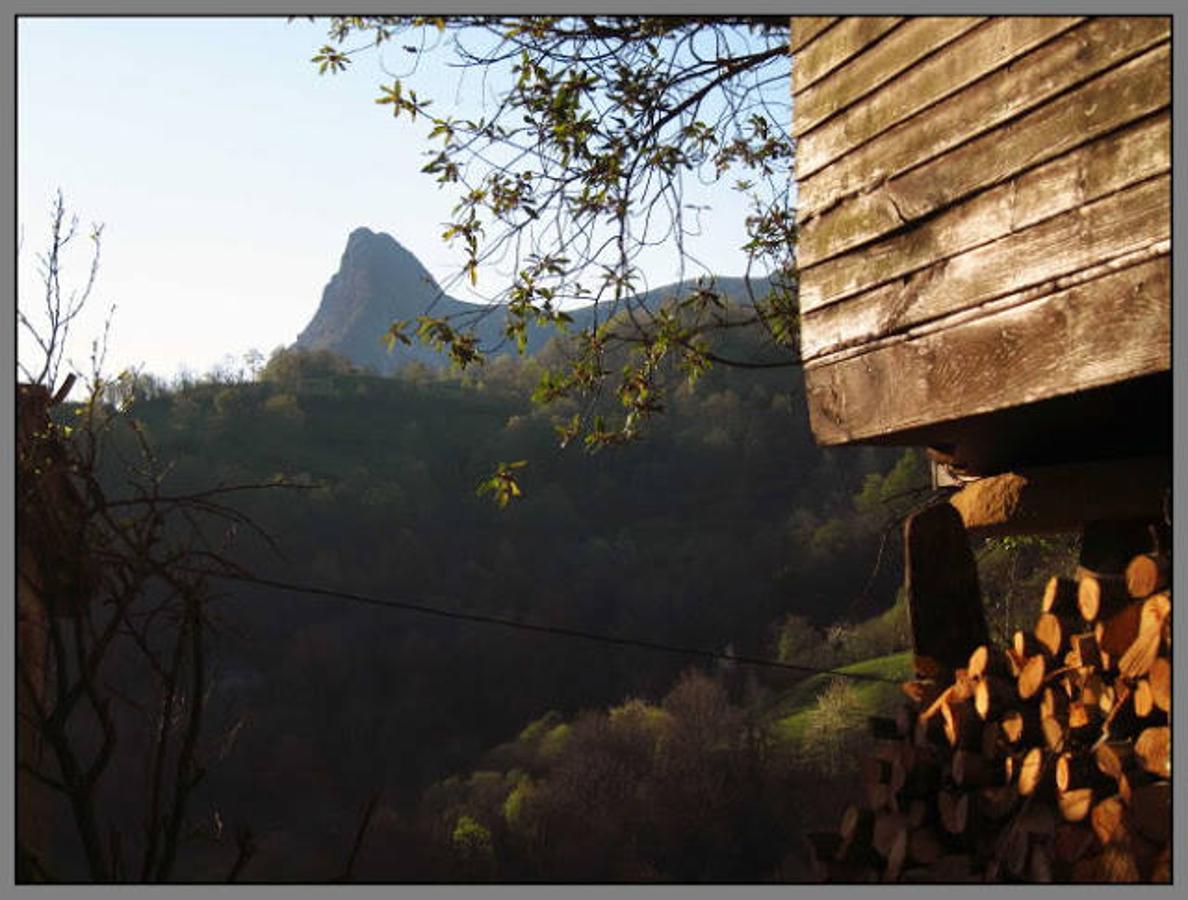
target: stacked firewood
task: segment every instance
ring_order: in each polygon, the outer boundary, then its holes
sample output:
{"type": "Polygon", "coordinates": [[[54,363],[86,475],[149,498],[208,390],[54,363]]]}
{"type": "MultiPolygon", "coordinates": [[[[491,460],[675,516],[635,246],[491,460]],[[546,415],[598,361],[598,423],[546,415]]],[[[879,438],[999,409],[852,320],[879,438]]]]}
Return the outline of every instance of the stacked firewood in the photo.
{"type": "Polygon", "coordinates": [[[1056,576],[1048,582],[1033,629],[1016,631],[1010,647],[979,646],[950,681],[918,680],[903,685],[910,699],[895,718],[870,719],[873,751],[863,764],[865,802],[846,809],[837,832],[808,834],[810,857],[821,880],[853,882],[1166,882],[1170,880],[1171,768],[1169,719],[1171,708],[1171,598],[1167,557],[1157,553],[1136,556],[1122,572],[1106,575],[1082,569],[1075,580],[1056,576]]]}

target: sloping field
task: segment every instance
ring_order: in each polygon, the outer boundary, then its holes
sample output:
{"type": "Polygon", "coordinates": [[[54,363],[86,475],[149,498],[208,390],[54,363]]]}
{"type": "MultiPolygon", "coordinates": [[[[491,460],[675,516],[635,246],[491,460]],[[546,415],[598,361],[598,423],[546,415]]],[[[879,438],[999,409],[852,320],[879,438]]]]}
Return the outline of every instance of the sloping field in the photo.
{"type": "MultiPolygon", "coordinates": [[[[871,675],[892,679],[895,683],[851,679],[847,681],[853,690],[853,717],[855,725],[864,726],[866,716],[880,714],[887,715],[893,713],[897,702],[906,699],[897,683],[912,678],[912,655],[909,651],[871,659],[838,668],[839,673],[871,675]]],[[[837,676],[826,674],[815,675],[796,685],[774,706],[772,713],[776,734],[782,741],[799,742],[814,710],[819,696],[837,676]]]]}

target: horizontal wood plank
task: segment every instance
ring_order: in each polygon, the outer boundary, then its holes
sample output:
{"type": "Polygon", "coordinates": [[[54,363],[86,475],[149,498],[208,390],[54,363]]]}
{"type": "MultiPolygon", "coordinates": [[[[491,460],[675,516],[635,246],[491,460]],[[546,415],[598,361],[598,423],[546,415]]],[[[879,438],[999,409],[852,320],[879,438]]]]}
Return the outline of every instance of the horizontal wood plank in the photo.
{"type": "MultiPolygon", "coordinates": [[[[985,21],[985,17],[921,17],[910,19],[891,33],[874,48],[856,57],[796,96],[793,111],[793,134],[800,137],[831,116],[873,92],[922,59],[985,21]]],[[[830,158],[819,152],[822,143],[818,140],[807,144],[811,156],[805,160],[805,171],[812,172],[830,158]]],[[[798,156],[806,150],[806,141],[799,142],[798,156]]],[[[851,114],[847,110],[843,117],[848,120],[851,114]]]]}
{"type": "Polygon", "coordinates": [[[906,219],[917,219],[988,186],[998,183],[1022,170],[1051,159],[1094,138],[1171,105],[1170,44],[1164,44],[993,132],[965,145],[941,159],[898,177],[891,186],[906,219]]]}
{"type": "Polygon", "coordinates": [[[793,56],[793,93],[797,94],[822,78],[867,47],[903,21],[902,17],[851,16],[843,18],[793,56]]]}
{"type": "Polygon", "coordinates": [[[1044,104],[1067,89],[1125,62],[1169,38],[1169,20],[1165,17],[1092,18],[1008,66],[998,70],[893,127],[805,179],[798,179],[798,218],[802,223],[822,212],[899,175],[1044,104]]]}
{"type": "MultiPolygon", "coordinates": [[[[1019,17],[993,17],[979,27],[952,28],[939,34],[931,19],[912,20],[887,39],[877,52],[864,55],[805,92],[794,107],[794,130],[798,138],[797,160],[801,177],[807,177],[825,165],[882,133],[892,126],[1031,51],[1035,47],[1084,21],[1079,17],[1019,17]],[[901,35],[915,37],[925,25],[934,52],[887,85],[860,71],[865,58],[882,56],[901,35]],[[867,96],[827,122],[815,127],[825,116],[812,117],[805,103],[843,78],[862,73],[868,81],[867,96]]],[[[843,102],[828,101],[832,111],[842,108],[843,102]]],[[[975,24],[982,20],[965,20],[975,24]]],[[[942,21],[963,22],[957,19],[942,21]]]]}
{"type": "Polygon", "coordinates": [[[1166,256],[962,325],[843,360],[807,368],[805,375],[810,418],[815,436],[822,444],[840,444],[993,411],[1170,369],[1170,259],[1166,256]]]}
{"type": "MultiPolygon", "coordinates": [[[[871,227],[870,220],[847,221],[841,208],[806,227],[798,245],[801,268],[801,309],[808,312],[992,241],[1170,170],[1170,114],[1165,112],[1123,130],[1114,131],[1082,147],[1039,166],[915,226],[853,252],[836,255],[815,266],[815,258],[861,244],[871,227]],[[821,250],[827,233],[829,247],[821,250]]],[[[898,200],[885,196],[869,207],[883,212],[890,232],[898,220],[898,200]]]]}
{"type": "MultiPolygon", "coordinates": [[[[1170,237],[1170,177],[1164,174],[917,271],[904,278],[829,305],[802,313],[801,338],[802,356],[806,360],[894,334],[933,319],[982,304],[1158,244],[1170,237]]],[[[811,279],[801,284],[802,296],[813,291],[811,279]]]]}
{"type": "Polygon", "coordinates": [[[792,16],[790,23],[790,36],[789,47],[792,52],[798,51],[823,32],[837,22],[839,17],[835,16],[792,16]]]}

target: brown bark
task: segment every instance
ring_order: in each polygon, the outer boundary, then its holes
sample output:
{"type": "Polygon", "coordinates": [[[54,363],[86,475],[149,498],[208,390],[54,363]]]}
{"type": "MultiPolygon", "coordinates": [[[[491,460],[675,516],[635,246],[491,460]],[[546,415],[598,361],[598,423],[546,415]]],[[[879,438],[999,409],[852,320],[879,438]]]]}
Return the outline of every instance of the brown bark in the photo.
{"type": "Polygon", "coordinates": [[[1005,780],[1005,772],[1002,765],[997,765],[979,753],[968,750],[959,750],[953,754],[952,767],[952,775],[955,783],[964,788],[978,788],[1002,785],[1005,780]]]}
{"type": "Polygon", "coordinates": [[[1004,713],[1000,726],[1006,740],[1012,744],[1035,745],[1042,737],[1039,714],[1037,708],[1031,704],[1004,713]]]}
{"type": "Polygon", "coordinates": [[[1033,632],[1021,629],[1016,631],[1012,638],[1012,647],[1018,660],[1018,664],[1021,668],[1028,659],[1042,652],[1044,648],[1040,643],[1033,632]]]}
{"type": "Polygon", "coordinates": [[[1142,606],[1137,636],[1118,661],[1118,671],[1123,677],[1136,678],[1148,672],[1158,655],[1162,639],[1163,625],[1170,615],[1170,595],[1166,592],[1153,595],[1142,602],[1142,606]]]}
{"type": "Polygon", "coordinates": [[[885,859],[889,856],[894,845],[901,837],[906,841],[907,827],[906,817],[899,813],[891,812],[880,812],[875,817],[871,841],[871,845],[876,852],[885,859]]]}
{"type": "Polygon", "coordinates": [[[855,805],[851,805],[844,811],[839,831],[840,843],[834,850],[834,858],[840,858],[853,846],[869,846],[873,832],[874,816],[873,811],[861,809],[855,805]]]}
{"type": "Polygon", "coordinates": [[[1023,762],[1026,756],[1026,752],[1013,752],[1007,754],[1002,761],[1003,772],[1006,785],[1015,787],[1017,790],[1018,777],[1022,769],[1023,762]]]}
{"type": "Polygon", "coordinates": [[[902,827],[896,833],[886,856],[886,863],[881,880],[886,883],[892,883],[898,881],[907,856],[909,833],[906,827],[902,827]]]}
{"type": "Polygon", "coordinates": [[[972,696],[957,701],[944,703],[941,707],[945,738],[951,747],[969,747],[980,743],[981,734],[972,696]]]}
{"type": "Polygon", "coordinates": [[[1085,574],[1079,579],[1077,603],[1080,616],[1087,622],[1093,622],[1100,618],[1107,618],[1127,603],[1128,599],[1124,581],[1121,577],[1085,574]]]}
{"type": "Polygon", "coordinates": [[[1057,718],[1066,722],[1069,714],[1070,700],[1068,694],[1061,685],[1049,685],[1042,690],[1039,708],[1041,718],[1057,718]]]}
{"type": "Polygon", "coordinates": [[[1013,784],[1005,783],[1006,770],[1004,765],[1004,785],[997,787],[988,787],[979,792],[978,799],[978,807],[980,814],[990,821],[1001,821],[1014,811],[1018,802],[1018,794],[1013,784]]]}
{"type": "Polygon", "coordinates": [[[1134,601],[1124,606],[1103,620],[1100,634],[1096,634],[1099,648],[1109,656],[1110,661],[1116,661],[1127,651],[1138,635],[1144,601],[1134,601]]]}
{"type": "Polygon", "coordinates": [[[939,706],[938,712],[930,716],[921,715],[917,721],[913,737],[914,746],[921,748],[945,744],[943,717],[939,713],[939,706]]]}
{"type": "Polygon", "coordinates": [[[904,523],[905,579],[910,626],[915,654],[951,669],[962,666],[976,647],[988,641],[988,631],[977,578],[976,565],[960,514],[949,503],[939,503],[908,516],[904,523]]]}
{"type": "Polygon", "coordinates": [[[987,721],[982,723],[980,752],[986,759],[999,763],[1008,750],[1008,744],[997,721],[987,721]]]}
{"type": "Polygon", "coordinates": [[[937,795],[937,805],[940,821],[943,828],[951,834],[958,835],[965,833],[969,822],[969,815],[970,795],[942,789],[937,795]]]}
{"type": "Polygon", "coordinates": [[[941,782],[941,767],[937,761],[925,758],[917,757],[905,774],[904,783],[900,791],[901,796],[908,798],[931,798],[941,782]]]}
{"type": "Polygon", "coordinates": [[[987,675],[980,680],[975,688],[974,701],[975,709],[980,717],[986,721],[994,721],[1000,718],[1017,700],[1017,695],[1013,684],[996,675],[987,675]]]}
{"type": "Polygon", "coordinates": [[[1041,602],[1041,612],[1059,615],[1064,614],[1071,614],[1077,612],[1078,584],[1075,580],[1054,575],[1047,583],[1041,602]]]}
{"type": "Polygon", "coordinates": [[[1165,844],[1170,838],[1172,818],[1171,801],[1171,783],[1164,781],[1155,781],[1137,788],[1132,792],[1129,811],[1132,827],[1146,838],[1158,844],[1165,844]]]}
{"type": "Polygon", "coordinates": [[[1056,759],[1055,781],[1058,791],[1068,791],[1088,787],[1100,792],[1116,790],[1116,781],[1100,771],[1093,757],[1085,753],[1064,752],[1056,759]]]}
{"type": "Polygon", "coordinates": [[[1027,869],[1028,880],[1033,883],[1049,884],[1054,881],[1053,861],[1051,851],[1046,843],[1033,842],[1030,851],[1027,869]]]}
{"type": "Polygon", "coordinates": [[[1120,797],[1112,796],[1104,799],[1094,805],[1090,816],[1091,826],[1097,838],[1103,845],[1124,840],[1128,834],[1125,822],[1125,807],[1120,797]]]}
{"type": "Polygon", "coordinates": [[[929,816],[929,805],[927,801],[921,797],[915,797],[910,800],[907,806],[907,817],[910,828],[918,828],[923,827],[928,820],[929,816]]]}
{"type": "Polygon", "coordinates": [[[970,656],[967,668],[968,675],[976,681],[988,676],[996,676],[1002,678],[1011,676],[1011,663],[1005,652],[1000,648],[987,644],[983,644],[976,648],[970,656]]]}
{"type": "Polygon", "coordinates": [[[1096,836],[1091,828],[1081,824],[1064,822],[1057,826],[1053,847],[1056,859],[1062,864],[1070,865],[1086,857],[1096,849],[1098,843],[1096,836]]]}
{"type": "Polygon", "coordinates": [[[1084,681],[1080,694],[1080,701],[1087,706],[1095,707],[1102,713],[1108,713],[1108,709],[1102,709],[1101,702],[1106,686],[1101,676],[1099,667],[1097,671],[1091,672],[1084,681]]]}
{"type": "Polygon", "coordinates": [[[1133,701],[1133,691],[1120,681],[1116,683],[1112,706],[1102,727],[1109,740],[1119,740],[1136,736],[1138,732],[1142,728],[1141,721],[1135,713],[1133,701]]]}
{"type": "Polygon", "coordinates": [[[1170,845],[1165,845],[1162,850],[1158,852],[1152,861],[1152,867],[1148,879],[1152,883],[1171,884],[1171,854],[1170,845]]]}
{"type": "Polygon", "coordinates": [[[1122,575],[1127,564],[1134,555],[1154,549],[1149,519],[1145,518],[1127,519],[1105,519],[1088,523],[1083,529],[1079,562],[1082,568],[1095,573],[1122,575]]]}
{"type": "Polygon", "coordinates": [[[1003,865],[1008,873],[1017,878],[1022,877],[1025,870],[1031,842],[1031,832],[1021,827],[1012,831],[1008,830],[1003,838],[1003,844],[1000,851],[1003,865]]]}
{"type": "Polygon", "coordinates": [[[1100,877],[1096,880],[1113,883],[1136,883],[1142,880],[1134,854],[1130,847],[1116,844],[1105,847],[1099,857],[1098,872],[1100,877]]]}
{"type": "Polygon", "coordinates": [[[1116,782],[1120,779],[1129,766],[1134,752],[1133,739],[1107,741],[1095,747],[1093,752],[1095,764],[1100,771],[1116,782]]]}
{"type": "Polygon", "coordinates": [[[1097,642],[1096,637],[1093,632],[1074,634],[1070,638],[1070,645],[1077,658],[1073,664],[1079,667],[1086,667],[1096,670],[1100,670],[1104,668],[1103,660],[1097,642]]]}
{"type": "Polygon", "coordinates": [[[917,864],[928,865],[935,863],[943,853],[943,849],[940,839],[933,828],[925,826],[916,828],[910,832],[907,849],[908,859],[917,864]]]}

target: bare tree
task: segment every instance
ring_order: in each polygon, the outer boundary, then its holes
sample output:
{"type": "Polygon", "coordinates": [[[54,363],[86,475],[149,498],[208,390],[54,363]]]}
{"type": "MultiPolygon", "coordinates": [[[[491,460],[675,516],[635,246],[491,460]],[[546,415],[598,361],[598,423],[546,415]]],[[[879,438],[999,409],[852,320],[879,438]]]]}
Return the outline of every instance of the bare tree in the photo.
{"type": "MultiPolygon", "coordinates": [[[[18,878],[44,881],[58,876],[56,855],[63,833],[74,832],[89,881],[166,881],[174,877],[181,847],[189,830],[192,795],[218,754],[220,739],[206,740],[210,679],[211,577],[237,571],[227,552],[236,529],[255,529],[253,521],[223,501],[228,493],[266,485],[239,485],[174,496],[165,491],[165,469],[131,410],[136,380],[127,373],[108,383],[100,373],[107,337],[92,344],[92,374],[85,399],[67,412],[64,400],[79,375],[72,371],[59,383],[69,329],[91,296],[98,268],[99,227],[94,229],[95,251],[85,283],[73,292],[63,288],[63,250],[77,234],[77,218],[69,217],[60,192],[55,201],[49,248],[39,259],[46,294],[38,322],[18,309],[23,336],[35,344],[40,361],[19,366],[28,383],[18,384],[17,511],[18,527],[18,878]],[[119,471],[122,493],[116,497],[109,488],[111,471],[119,471]],[[127,780],[139,764],[145,779],[139,786],[127,780]]],[[[255,850],[250,832],[241,830],[229,875],[238,876],[255,850]]]]}
{"type": "Polygon", "coordinates": [[[26,382],[45,386],[51,390],[57,383],[72,326],[88,302],[98,274],[103,225],[93,224],[88,234],[93,247],[88,276],[82,284],[64,293],[62,281],[64,258],[69,248],[80,236],[78,216],[68,216],[62,192],[58,189],[53,202],[51,216],[51,237],[48,249],[37,257],[39,275],[43,289],[42,303],[38,311],[32,315],[18,303],[17,319],[23,333],[35,346],[37,351],[32,369],[18,357],[18,369],[26,382]]]}

